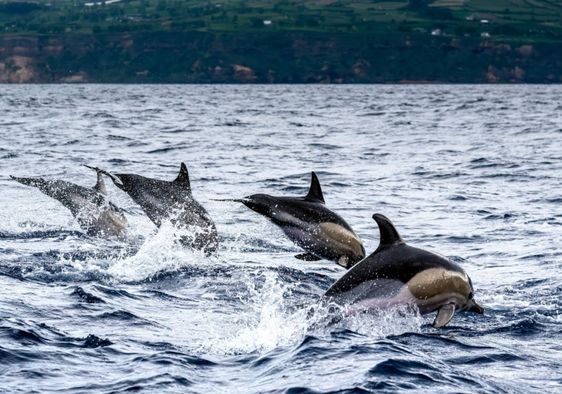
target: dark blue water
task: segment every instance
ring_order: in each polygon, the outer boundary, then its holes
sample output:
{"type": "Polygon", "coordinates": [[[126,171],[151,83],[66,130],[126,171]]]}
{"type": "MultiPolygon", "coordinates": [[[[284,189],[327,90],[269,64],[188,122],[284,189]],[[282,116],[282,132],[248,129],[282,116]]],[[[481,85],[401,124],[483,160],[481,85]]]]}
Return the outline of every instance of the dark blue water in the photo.
{"type": "Polygon", "coordinates": [[[377,391],[474,392],[561,392],[562,384],[562,86],[25,86],[0,86],[0,392],[280,392],[377,391]],[[445,329],[431,328],[432,317],[399,310],[351,317],[331,325],[321,311],[311,315],[309,308],[344,271],[331,261],[305,262],[292,258],[299,250],[273,225],[244,207],[210,199],[239,197],[258,192],[282,195],[305,195],[311,169],[318,172],[328,206],[343,216],[362,238],[369,254],[378,246],[378,230],[371,217],[376,211],[391,217],[406,242],[446,255],[461,264],[473,279],[477,299],[487,309],[484,316],[459,313],[445,329]],[[10,181],[8,175],[37,175],[93,186],[95,175],[82,164],[165,179],[175,178],[181,161],[188,163],[194,194],[215,219],[221,239],[219,254],[210,258],[182,249],[173,242],[169,225],[158,231],[126,195],[111,185],[110,198],[125,210],[131,226],[126,240],[106,240],[87,237],[63,206],[35,190],[10,181]]]}

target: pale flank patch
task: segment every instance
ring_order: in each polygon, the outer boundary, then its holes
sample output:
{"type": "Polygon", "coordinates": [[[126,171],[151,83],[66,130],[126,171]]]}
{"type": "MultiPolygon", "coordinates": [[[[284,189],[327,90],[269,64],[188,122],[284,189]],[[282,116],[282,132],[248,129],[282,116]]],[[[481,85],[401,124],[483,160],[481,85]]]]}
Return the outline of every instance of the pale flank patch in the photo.
{"type": "Polygon", "coordinates": [[[414,297],[418,300],[417,303],[421,310],[428,309],[433,309],[444,303],[453,301],[458,305],[463,304],[471,290],[467,275],[464,273],[448,270],[441,268],[432,268],[423,271],[414,276],[407,284],[410,291],[414,297]]]}
{"type": "Polygon", "coordinates": [[[339,225],[334,223],[324,222],[319,225],[320,228],[323,234],[327,236],[331,243],[335,244],[339,248],[351,251],[355,255],[360,257],[363,253],[362,244],[357,235],[350,231],[339,225]]]}

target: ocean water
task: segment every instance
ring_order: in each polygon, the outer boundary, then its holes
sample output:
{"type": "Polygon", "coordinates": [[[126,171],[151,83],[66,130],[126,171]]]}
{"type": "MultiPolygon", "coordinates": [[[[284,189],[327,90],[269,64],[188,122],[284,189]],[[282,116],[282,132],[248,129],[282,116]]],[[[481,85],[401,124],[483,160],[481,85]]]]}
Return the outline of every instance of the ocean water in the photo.
{"type": "Polygon", "coordinates": [[[0,393],[158,392],[240,393],[395,392],[562,392],[562,86],[112,86],[29,85],[0,87],[0,393]],[[368,254],[378,245],[378,229],[371,217],[376,211],[390,217],[407,243],[446,255],[460,264],[473,279],[476,299],[487,309],[484,315],[458,313],[444,330],[431,327],[433,315],[421,316],[413,311],[391,310],[330,321],[317,302],[323,293],[345,270],[330,261],[304,262],[292,257],[300,251],[272,223],[237,203],[212,201],[218,198],[236,198],[259,192],[280,195],[305,195],[312,169],[318,173],[328,206],[343,216],[363,240],[368,254]],[[110,199],[124,209],[131,225],[126,240],[86,237],[65,207],[36,190],[11,181],[8,175],[41,176],[93,186],[96,175],[82,164],[163,179],[175,179],[181,160],[188,164],[194,196],[215,220],[222,244],[213,258],[182,249],[172,241],[174,231],[168,224],[158,231],[133,201],[111,184],[110,199]]]}

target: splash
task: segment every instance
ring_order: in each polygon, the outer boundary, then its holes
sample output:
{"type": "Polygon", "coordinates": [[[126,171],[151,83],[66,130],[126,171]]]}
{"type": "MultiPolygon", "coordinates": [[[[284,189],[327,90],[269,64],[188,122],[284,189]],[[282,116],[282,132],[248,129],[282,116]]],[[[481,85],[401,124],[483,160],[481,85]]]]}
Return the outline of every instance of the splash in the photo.
{"type": "MultiPolygon", "coordinates": [[[[187,228],[177,229],[166,221],[158,231],[145,236],[130,234],[127,239],[90,237],[78,231],[71,232],[62,230],[38,231],[39,226],[35,224],[27,224],[23,226],[17,226],[18,232],[13,235],[5,235],[22,241],[29,237],[40,237],[51,245],[51,250],[35,252],[33,243],[27,243],[34,263],[29,265],[19,255],[14,255],[11,262],[7,261],[5,265],[12,265],[13,275],[47,281],[77,281],[97,279],[106,282],[135,282],[149,280],[162,272],[175,272],[191,265],[213,264],[216,259],[206,257],[202,252],[182,247],[178,241],[182,238],[195,237],[198,229],[187,228]],[[51,237],[47,241],[46,236],[51,237]],[[144,237],[144,242],[140,243],[144,237]]],[[[5,260],[8,255],[3,253],[5,260]]]]}
{"type": "Polygon", "coordinates": [[[340,322],[340,328],[350,330],[369,337],[382,338],[388,336],[402,334],[408,332],[421,332],[421,327],[424,323],[424,319],[416,308],[406,304],[399,304],[391,307],[377,310],[371,310],[367,313],[357,314],[351,316],[345,319],[340,322]]]}
{"type": "Polygon", "coordinates": [[[305,310],[291,311],[291,293],[294,285],[281,282],[275,272],[268,270],[263,270],[258,274],[259,280],[253,279],[248,274],[247,287],[247,295],[239,298],[242,305],[242,311],[234,320],[232,330],[226,330],[219,328],[209,340],[201,346],[201,351],[219,354],[243,354],[256,352],[261,353],[272,350],[277,347],[298,343],[304,336],[308,328],[308,323],[305,310]],[[223,335],[229,332],[233,334],[225,336],[223,335]]]}
{"type": "Polygon", "coordinates": [[[247,296],[239,298],[242,304],[241,312],[234,317],[231,328],[220,327],[199,350],[204,353],[223,354],[233,354],[266,353],[280,347],[295,346],[301,343],[307,335],[329,338],[334,331],[350,330],[371,338],[378,338],[410,332],[420,332],[424,320],[417,310],[413,310],[411,306],[403,305],[364,314],[349,315],[344,307],[319,304],[319,296],[308,305],[296,308],[293,293],[298,284],[281,281],[276,271],[265,270],[259,273],[260,281],[249,277],[247,281],[248,291],[247,296]],[[224,336],[225,332],[233,334],[224,336]]]}
{"type": "Polygon", "coordinates": [[[119,281],[130,282],[139,281],[149,279],[163,271],[177,271],[194,264],[200,265],[210,261],[203,252],[183,247],[179,244],[179,240],[183,237],[193,237],[193,233],[197,229],[185,228],[179,229],[175,227],[169,221],[163,223],[157,232],[147,238],[136,254],[121,259],[117,259],[108,269],[107,273],[119,281]]]}

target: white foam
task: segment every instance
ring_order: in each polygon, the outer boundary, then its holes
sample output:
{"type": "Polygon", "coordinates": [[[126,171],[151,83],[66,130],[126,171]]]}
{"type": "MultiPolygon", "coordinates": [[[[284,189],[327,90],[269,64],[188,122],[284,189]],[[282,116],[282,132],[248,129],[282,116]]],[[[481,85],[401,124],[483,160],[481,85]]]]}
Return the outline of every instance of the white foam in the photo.
{"type": "Polygon", "coordinates": [[[312,302],[312,306],[295,309],[291,294],[296,284],[284,283],[275,271],[265,270],[259,274],[264,281],[261,286],[257,286],[255,277],[247,281],[249,291],[247,297],[240,300],[243,304],[242,312],[232,316],[227,329],[224,325],[217,326],[206,342],[201,345],[199,351],[203,353],[230,354],[266,353],[279,347],[299,345],[308,334],[328,338],[332,332],[349,329],[369,337],[379,338],[409,332],[420,332],[424,319],[417,313],[412,311],[411,307],[399,306],[374,313],[356,315],[343,318],[336,324],[332,323],[333,317],[341,317],[340,313],[329,312],[328,308],[312,302]]]}
{"type": "Polygon", "coordinates": [[[241,298],[243,312],[233,316],[232,327],[226,331],[223,327],[218,327],[209,340],[201,346],[201,351],[219,354],[240,354],[257,352],[261,353],[269,351],[277,347],[298,343],[304,336],[308,327],[305,310],[290,312],[290,304],[287,300],[292,286],[281,282],[275,272],[268,270],[263,270],[260,275],[264,281],[261,286],[256,284],[256,279],[248,278],[247,284],[249,292],[247,297],[241,298]]]}
{"type": "Polygon", "coordinates": [[[180,236],[193,236],[193,229],[177,229],[169,222],[164,222],[155,234],[154,233],[146,238],[144,243],[134,255],[120,259],[116,259],[107,271],[109,275],[120,281],[138,281],[150,278],[162,271],[176,271],[180,269],[194,264],[201,265],[202,262],[208,261],[203,252],[182,247],[178,242],[180,236]]]}
{"type": "Polygon", "coordinates": [[[381,338],[392,335],[397,335],[409,332],[421,332],[421,327],[424,323],[424,318],[415,310],[409,305],[404,304],[402,305],[397,305],[387,308],[371,311],[368,313],[354,315],[340,322],[343,328],[362,334],[369,337],[381,338]]]}

